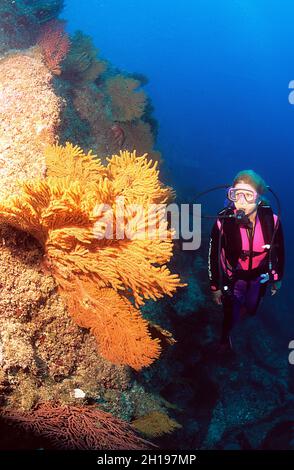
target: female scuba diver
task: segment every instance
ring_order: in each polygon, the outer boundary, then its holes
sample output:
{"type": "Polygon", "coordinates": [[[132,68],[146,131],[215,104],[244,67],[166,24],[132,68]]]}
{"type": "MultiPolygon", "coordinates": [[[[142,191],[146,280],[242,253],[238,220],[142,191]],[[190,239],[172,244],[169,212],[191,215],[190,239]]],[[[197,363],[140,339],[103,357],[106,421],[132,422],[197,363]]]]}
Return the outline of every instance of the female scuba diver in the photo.
{"type": "Polygon", "coordinates": [[[257,311],[261,299],[264,295],[268,284],[271,284],[271,294],[274,295],[280,287],[284,269],[284,247],[283,232],[281,222],[262,195],[268,189],[262,178],[252,170],[245,170],[238,173],[235,178],[232,187],[228,190],[227,197],[230,202],[229,206],[218,213],[219,217],[213,226],[210,239],[208,267],[210,284],[213,300],[217,305],[222,305],[224,314],[219,352],[225,352],[232,349],[230,332],[244,314],[254,315],[257,311]]]}

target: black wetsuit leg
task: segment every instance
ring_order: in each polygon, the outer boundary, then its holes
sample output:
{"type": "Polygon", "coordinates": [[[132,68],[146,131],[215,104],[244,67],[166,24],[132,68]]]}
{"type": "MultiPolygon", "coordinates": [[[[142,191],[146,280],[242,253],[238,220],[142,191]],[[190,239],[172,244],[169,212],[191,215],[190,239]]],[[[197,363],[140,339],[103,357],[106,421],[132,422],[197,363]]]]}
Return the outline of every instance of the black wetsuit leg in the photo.
{"type": "Polygon", "coordinates": [[[223,315],[224,313],[223,321],[221,342],[223,343],[228,342],[230,333],[234,326],[240,321],[242,308],[246,308],[245,313],[249,315],[255,315],[258,309],[260,302],[266,291],[266,284],[260,284],[260,277],[249,281],[243,280],[239,280],[235,281],[231,289],[232,291],[232,295],[223,295],[223,315]]]}

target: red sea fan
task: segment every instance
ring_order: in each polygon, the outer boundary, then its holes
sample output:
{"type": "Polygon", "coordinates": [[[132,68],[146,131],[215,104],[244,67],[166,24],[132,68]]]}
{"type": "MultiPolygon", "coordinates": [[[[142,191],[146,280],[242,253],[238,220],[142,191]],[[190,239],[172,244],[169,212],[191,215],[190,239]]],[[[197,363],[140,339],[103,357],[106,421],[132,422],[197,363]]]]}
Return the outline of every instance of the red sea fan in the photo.
{"type": "Polygon", "coordinates": [[[7,409],[1,413],[2,417],[22,428],[48,440],[56,448],[67,450],[139,450],[157,447],[155,445],[139,437],[128,423],[115,417],[109,413],[100,410],[95,406],[91,406],[59,405],[48,402],[40,405],[37,409],[25,412],[16,410],[11,410],[7,409]]]}
{"type": "Polygon", "coordinates": [[[60,75],[61,71],[60,65],[62,61],[66,56],[69,50],[70,46],[70,41],[67,34],[64,30],[64,22],[55,20],[52,20],[44,25],[42,29],[39,37],[37,43],[41,50],[46,64],[49,69],[56,75],[60,75]]]}

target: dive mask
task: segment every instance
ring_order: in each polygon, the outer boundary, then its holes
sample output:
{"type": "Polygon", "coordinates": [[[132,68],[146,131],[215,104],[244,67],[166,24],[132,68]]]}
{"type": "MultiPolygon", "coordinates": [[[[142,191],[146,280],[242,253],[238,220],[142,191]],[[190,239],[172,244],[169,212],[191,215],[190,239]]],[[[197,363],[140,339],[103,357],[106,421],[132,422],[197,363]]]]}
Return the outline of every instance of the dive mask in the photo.
{"type": "Polygon", "coordinates": [[[242,198],[242,195],[248,204],[249,203],[254,203],[258,197],[258,193],[255,191],[248,189],[244,188],[240,188],[230,187],[227,194],[228,199],[234,202],[235,202],[242,198]]]}

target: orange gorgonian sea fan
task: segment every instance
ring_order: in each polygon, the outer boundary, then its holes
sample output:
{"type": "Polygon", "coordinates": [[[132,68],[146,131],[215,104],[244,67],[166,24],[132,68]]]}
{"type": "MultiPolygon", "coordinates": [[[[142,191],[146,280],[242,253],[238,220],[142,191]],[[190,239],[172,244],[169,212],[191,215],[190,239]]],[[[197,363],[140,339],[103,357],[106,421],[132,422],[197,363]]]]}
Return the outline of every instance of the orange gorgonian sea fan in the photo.
{"type": "Polygon", "coordinates": [[[0,202],[0,222],[5,222],[29,233],[39,241],[45,250],[43,265],[54,276],[71,315],[79,326],[87,328],[96,336],[101,354],[113,363],[129,365],[137,370],[152,363],[160,354],[159,340],[151,338],[147,321],[141,317],[139,308],[146,299],[157,299],[167,295],[172,296],[181,283],[178,275],[171,273],[166,264],[171,259],[173,246],[172,233],[165,218],[165,203],[170,199],[170,188],[163,187],[158,178],[157,162],[147,161],[146,154],[137,158],[136,153],[123,152],[108,159],[108,164],[104,165],[90,152],[86,154],[79,148],[67,142],[64,147],[55,145],[46,148],[47,178],[20,182],[21,189],[20,193],[0,202]]]}
{"type": "Polygon", "coordinates": [[[106,80],[106,92],[110,99],[110,103],[111,115],[113,120],[122,122],[131,121],[138,119],[143,115],[147,101],[147,97],[143,90],[137,90],[140,86],[140,82],[132,78],[126,77],[122,75],[117,75],[106,80]]]}

